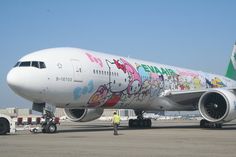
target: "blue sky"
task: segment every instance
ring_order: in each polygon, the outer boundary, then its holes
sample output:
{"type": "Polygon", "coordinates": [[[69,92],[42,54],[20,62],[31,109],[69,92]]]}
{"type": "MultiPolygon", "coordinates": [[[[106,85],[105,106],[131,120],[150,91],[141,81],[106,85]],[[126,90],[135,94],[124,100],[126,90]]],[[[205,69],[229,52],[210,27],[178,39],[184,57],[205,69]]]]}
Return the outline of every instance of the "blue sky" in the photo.
{"type": "Polygon", "coordinates": [[[28,53],[45,48],[70,46],[71,47],[76,47],[125,56],[178,66],[220,74],[224,75],[226,70],[233,45],[236,39],[236,13],[235,11],[236,1],[226,0],[164,0],[147,0],[143,1],[131,0],[118,0],[120,1],[110,0],[86,0],[82,1],[76,0],[42,0],[38,1],[26,0],[22,1],[18,0],[0,0],[0,43],[1,61],[0,80],[1,88],[0,93],[1,107],[28,107],[31,103],[16,95],[7,87],[6,78],[7,73],[17,61],[20,58],[28,53]]]}

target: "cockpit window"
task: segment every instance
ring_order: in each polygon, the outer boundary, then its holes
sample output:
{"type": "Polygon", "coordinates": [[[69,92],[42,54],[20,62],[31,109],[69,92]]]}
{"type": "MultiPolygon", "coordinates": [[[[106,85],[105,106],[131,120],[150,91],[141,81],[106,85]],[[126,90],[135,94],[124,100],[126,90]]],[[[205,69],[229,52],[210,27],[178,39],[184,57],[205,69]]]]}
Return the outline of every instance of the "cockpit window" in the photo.
{"type": "Polygon", "coordinates": [[[17,62],[15,66],[13,67],[33,67],[37,68],[42,69],[46,68],[46,66],[44,62],[38,61],[24,61],[22,62],[17,62]]]}
{"type": "Polygon", "coordinates": [[[14,67],[18,67],[21,62],[17,62],[14,67]]]}
{"type": "Polygon", "coordinates": [[[37,61],[32,61],[32,62],[31,66],[34,67],[39,68],[39,65],[37,61]]]}
{"type": "Polygon", "coordinates": [[[25,62],[21,62],[19,66],[22,67],[30,67],[31,63],[32,62],[27,61],[25,62]]]}
{"type": "Polygon", "coordinates": [[[44,62],[39,62],[40,68],[41,69],[46,68],[46,66],[44,62]]]}

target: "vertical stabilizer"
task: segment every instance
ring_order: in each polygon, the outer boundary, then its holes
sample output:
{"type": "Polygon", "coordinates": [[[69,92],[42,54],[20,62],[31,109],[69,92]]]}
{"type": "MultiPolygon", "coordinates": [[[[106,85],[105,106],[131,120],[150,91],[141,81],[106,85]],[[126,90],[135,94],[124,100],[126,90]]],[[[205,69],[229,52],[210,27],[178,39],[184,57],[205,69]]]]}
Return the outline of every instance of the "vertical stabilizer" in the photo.
{"type": "Polygon", "coordinates": [[[236,42],[235,42],[232,53],[228,67],[226,75],[226,77],[230,78],[234,80],[236,80],[236,42]]]}

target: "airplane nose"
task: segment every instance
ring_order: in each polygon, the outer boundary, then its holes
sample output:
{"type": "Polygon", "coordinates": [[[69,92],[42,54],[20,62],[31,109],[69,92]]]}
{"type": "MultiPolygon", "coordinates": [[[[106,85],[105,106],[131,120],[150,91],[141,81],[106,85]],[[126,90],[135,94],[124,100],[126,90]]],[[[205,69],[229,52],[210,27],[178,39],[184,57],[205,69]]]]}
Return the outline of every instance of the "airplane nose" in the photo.
{"type": "Polygon", "coordinates": [[[28,74],[27,76],[26,72],[20,69],[17,69],[13,68],[7,75],[7,81],[8,85],[12,90],[18,94],[20,93],[24,93],[30,91],[31,89],[31,87],[29,85],[30,80],[28,74]]]}
{"type": "Polygon", "coordinates": [[[17,75],[14,69],[12,69],[7,75],[7,83],[11,89],[15,90],[20,87],[20,81],[17,77],[17,75]]]}
{"type": "Polygon", "coordinates": [[[37,71],[33,71],[34,69],[33,70],[21,68],[13,68],[7,75],[7,76],[6,80],[8,85],[16,94],[25,98],[29,100],[39,100],[43,94],[42,84],[39,83],[45,81],[36,81],[38,80],[33,77],[40,78],[38,74],[37,76],[37,71]]]}

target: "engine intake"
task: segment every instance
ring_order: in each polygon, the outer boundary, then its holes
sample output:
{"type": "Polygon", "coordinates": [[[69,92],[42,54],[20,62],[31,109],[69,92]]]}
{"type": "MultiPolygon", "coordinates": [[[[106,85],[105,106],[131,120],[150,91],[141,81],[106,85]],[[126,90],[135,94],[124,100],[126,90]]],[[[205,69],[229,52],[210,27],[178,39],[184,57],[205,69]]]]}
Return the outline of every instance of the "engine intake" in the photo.
{"type": "Polygon", "coordinates": [[[64,109],[64,112],[68,118],[72,121],[77,122],[87,122],[100,118],[103,113],[103,109],[99,108],[95,108],[97,109],[64,109]]]}
{"type": "Polygon", "coordinates": [[[223,89],[214,89],[203,94],[200,99],[198,104],[199,110],[202,116],[207,120],[211,122],[225,122],[230,121],[236,118],[236,97],[234,93],[230,91],[223,89]]]}

